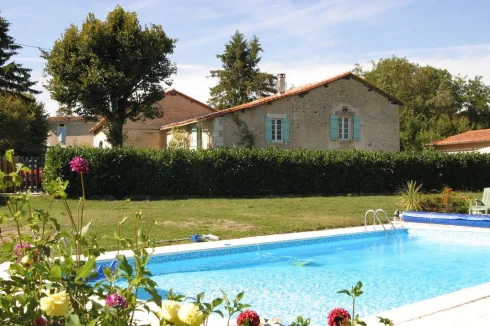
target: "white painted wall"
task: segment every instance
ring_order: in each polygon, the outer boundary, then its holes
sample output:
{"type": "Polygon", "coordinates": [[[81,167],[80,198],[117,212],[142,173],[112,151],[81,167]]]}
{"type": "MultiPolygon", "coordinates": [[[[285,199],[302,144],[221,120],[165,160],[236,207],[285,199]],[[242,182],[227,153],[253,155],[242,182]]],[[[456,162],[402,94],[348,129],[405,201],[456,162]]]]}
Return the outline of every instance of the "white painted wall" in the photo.
{"type": "Polygon", "coordinates": [[[102,148],[112,148],[111,144],[107,141],[107,139],[106,135],[103,131],[99,130],[94,136],[94,141],[93,146],[97,148],[99,148],[99,144],[102,140],[102,148]]]}

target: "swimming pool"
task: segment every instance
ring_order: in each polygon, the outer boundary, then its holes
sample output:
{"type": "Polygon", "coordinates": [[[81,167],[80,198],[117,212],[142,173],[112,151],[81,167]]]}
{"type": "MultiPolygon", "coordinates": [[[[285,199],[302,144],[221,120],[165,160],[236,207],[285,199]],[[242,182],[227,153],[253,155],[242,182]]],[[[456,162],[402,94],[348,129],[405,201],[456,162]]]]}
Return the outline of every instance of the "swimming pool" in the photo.
{"type": "Polygon", "coordinates": [[[490,233],[461,231],[419,230],[403,229],[387,236],[382,232],[374,232],[242,247],[153,257],[149,267],[163,294],[170,288],[187,296],[193,296],[204,291],[208,300],[220,295],[220,289],[232,296],[241,291],[245,291],[244,302],[252,304],[254,310],[264,317],[280,317],[288,321],[301,314],[312,318],[312,325],[324,325],[328,312],[335,307],[340,306],[351,309],[347,296],[335,293],[340,289],[349,288],[359,280],[363,281],[365,293],[358,301],[357,311],[364,316],[444,294],[490,281],[490,233]]]}

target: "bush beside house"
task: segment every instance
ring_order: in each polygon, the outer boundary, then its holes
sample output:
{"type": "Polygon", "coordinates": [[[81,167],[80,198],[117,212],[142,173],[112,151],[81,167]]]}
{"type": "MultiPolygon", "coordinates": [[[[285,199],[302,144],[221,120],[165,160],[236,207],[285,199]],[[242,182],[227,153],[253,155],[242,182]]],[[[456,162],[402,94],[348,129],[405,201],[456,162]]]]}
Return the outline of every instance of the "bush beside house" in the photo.
{"type": "MultiPolygon", "coordinates": [[[[427,192],[438,191],[449,185],[456,190],[480,190],[490,183],[490,175],[480,172],[490,170],[490,155],[472,154],[447,155],[429,151],[413,153],[402,152],[342,151],[255,149],[240,148],[191,151],[180,149],[155,150],[134,148],[106,149],[102,150],[84,147],[52,147],[46,154],[46,166],[43,172],[45,184],[58,177],[71,181],[70,185],[77,183],[76,176],[71,173],[67,164],[73,156],[81,156],[88,160],[92,168],[86,182],[87,193],[95,197],[110,196],[117,198],[132,196],[152,197],[175,196],[251,196],[274,195],[330,195],[354,193],[394,193],[398,187],[408,180],[415,180],[423,185],[427,192]]],[[[72,196],[80,196],[80,189],[69,185],[68,193],[72,196]]]]}

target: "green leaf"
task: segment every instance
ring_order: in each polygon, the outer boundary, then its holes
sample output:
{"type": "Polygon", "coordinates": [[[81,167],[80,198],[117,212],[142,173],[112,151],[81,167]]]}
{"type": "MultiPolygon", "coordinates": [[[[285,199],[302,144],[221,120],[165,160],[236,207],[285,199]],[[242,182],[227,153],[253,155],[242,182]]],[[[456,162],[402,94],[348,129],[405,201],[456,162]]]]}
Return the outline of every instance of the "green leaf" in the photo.
{"type": "Polygon", "coordinates": [[[212,302],[212,304],[213,308],[218,306],[222,304],[223,300],[222,298],[215,298],[212,302]]]}
{"type": "Polygon", "coordinates": [[[229,306],[230,304],[230,302],[226,293],[222,290],[219,290],[222,292],[223,300],[224,300],[226,305],[229,306]]]}
{"type": "Polygon", "coordinates": [[[80,326],[81,324],[79,318],[76,314],[71,314],[65,317],[65,325],[68,326],[80,326]]]}
{"type": "Polygon", "coordinates": [[[127,215],[126,217],[125,215],[123,218],[119,223],[119,225],[123,225],[128,219],[127,215]]]}
{"type": "Polygon", "coordinates": [[[349,296],[351,296],[350,290],[349,292],[347,289],[343,289],[345,290],[341,290],[336,293],[343,294],[345,294],[349,296]]]}
{"type": "Polygon", "coordinates": [[[123,270],[128,276],[132,275],[133,271],[133,269],[131,265],[129,263],[127,259],[124,255],[117,255],[116,258],[120,263],[119,262],[119,266],[120,270],[123,270]]]}
{"type": "Polygon", "coordinates": [[[56,265],[51,268],[51,277],[56,280],[60,280],[62,276],[62,270],[60,266],[56,265]]]}
{"type": "Polygon", "coordinates": [[[13,164],[13,149],[10,149],[6,151],[5,156],[6,160],[12,164],[13,164]]]}
{"type": "Polygon", "coordinates": [[[93,257],[89,259],[84,265],[77,273],[75,279],[75,281],[77,281],[82,278],[87,278],[95,268],[95,257],[93,257]]]}
{"type": "Polygon", "coordinates": [[[82,236],[85,236],[88,232],[90,228],[92,221],[89,222],[89,223],[85,225],[82,229],[82,236]]]}
{"type": "Polygon", "coordinates": [[[244,291],[241,292],[237,294],[235,300],[233,301],[237,304],[242,299],[244,295],[244,291]]]}
{"type": "Polygon", "coordinates": [[[32,171],[29,167],[23,166],[19,169],[24,172],[31,173],[32,171]]]}

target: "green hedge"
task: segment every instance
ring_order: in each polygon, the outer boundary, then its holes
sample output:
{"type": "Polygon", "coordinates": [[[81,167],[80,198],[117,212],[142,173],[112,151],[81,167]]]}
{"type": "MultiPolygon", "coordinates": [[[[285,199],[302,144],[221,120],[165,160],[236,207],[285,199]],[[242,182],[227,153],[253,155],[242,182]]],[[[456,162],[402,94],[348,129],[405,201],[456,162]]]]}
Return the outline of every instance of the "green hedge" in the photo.
{"type": "Polygon", "coordinates": [[[192,151],[175,149],[163,150],[153,150],[133,148],[113,149],[100,149],[83,147],[67,148],[53,147],[47,152],[44,173],[44,183],[60,176],[70,181],[68,192],[71,196],[80,196],[78,175],[70,170],[68,162],[75,156],[81,156],[88,160],[90,172],[85,179],[87,194],[92,197],[111,196],[117,198],[136,197],[193,196],[251,196],[274,195],[324,195],[370,193],[392,193],[409,179],[423,183],[424,190],[439,191],[446,185],[456,190],[479,190],[490,185],[490,155],[474,154],[448,155],[430,151],[409,153],[405,152],[390,153],[366,151],[277,150],[272,148],[261,150],[240,148],[192,151]]]}

